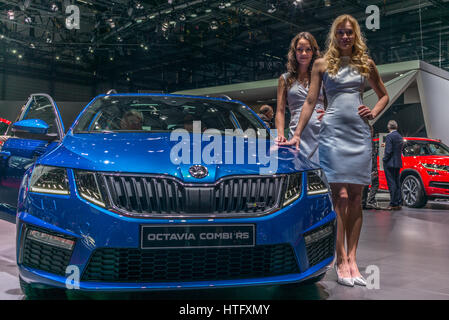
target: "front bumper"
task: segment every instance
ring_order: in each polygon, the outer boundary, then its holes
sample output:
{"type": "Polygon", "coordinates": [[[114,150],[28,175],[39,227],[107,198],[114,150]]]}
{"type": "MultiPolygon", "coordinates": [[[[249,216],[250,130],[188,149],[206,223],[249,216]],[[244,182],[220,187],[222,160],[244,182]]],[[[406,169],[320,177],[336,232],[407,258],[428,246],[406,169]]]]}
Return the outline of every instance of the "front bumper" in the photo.
{"type": "MultiPolygon", "coordinates": [[[[336,217],[328,195],[307,196],[303,194],[298,200],[277,212],[261,217],[246,218],[162,219],[140,219],[121,216],[94,205],[80,198],[75,194],[68,196],[52,196],[34,193],[24,194],[17,217],[17,261],[21,278],[26,282],[64,288],[78,288],[82,290],[119,291],[180,289],[243,286],[256,285],[274,285],[302,281],[319,275],[325,272],[334,259],[336,228],[336,217]],[[255,226],[255,247],[251,248],[225,248],[226,252],[218,248],[200,250],[188,248],[182,249],[141,249],[141,225],[198,225],[202,226],[250,224],[255,226]],[[54,261],[34,260],[24,259],[25,237],[27,227],[74,240],[75,244],[66,261],[53,251],[54,261]],[[320,242],[306,244],[305,236],[327,225],[333,226],[333,232],[320,242]],[[173,271],[166,282],[159,273],[152,282],[147,271],[149,260],[152,270],[159,268],[164,272],[173,271]],[[88,274],[89,266],[99,261],[93,262],[93,257],[102,250],[106,250],[94,276],[88,274]],[[208,278],[207,274],[213,275],[213,269],[221,264],[229,266],[223,279],[216,275],[208,278]],[[186,268],[193,275],[207,271],[206,274],[184,278],[176,277],[185,273],[186,268]],[[150,251],[167,255],[162,260],[147,256],[150,251]],[[193,251],[192,259],[182,260],[183,255],[193,251]],[[263,266],[268,271],[252,272],[255,267],[263,266]],[[264,251],[262,260],[256,252],[264,251]],[[123,262],[123,252],[126,252],[126,262],[123,262]],[[287,259],[293,259],[294,265],[285,266],[292,261],[287,259]],[[145,276],[135,275],[146,271],[145,276]],[[42,267],[42,263],[53,267],[42,267]],[[173,255],[174,250],[182,250],[173,255]],[[55,268],[59,262],[60,268],[55,268]]],[[[34,247],[27,249],[27,255],[34,257],[45,252],[46,248],[34,247]]]]}

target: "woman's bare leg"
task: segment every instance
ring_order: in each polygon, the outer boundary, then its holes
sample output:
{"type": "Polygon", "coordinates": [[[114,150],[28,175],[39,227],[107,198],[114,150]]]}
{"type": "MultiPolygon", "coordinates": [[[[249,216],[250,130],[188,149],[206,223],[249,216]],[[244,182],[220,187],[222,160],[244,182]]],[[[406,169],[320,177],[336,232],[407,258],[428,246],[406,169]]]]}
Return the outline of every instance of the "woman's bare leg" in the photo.
{"type": "Polygon", "coordinates": [[[354,184],[348,184],[348,207],[346,225],[347,250],[348,261],[351,274],[352,277],[361,277],[356,261],[356,253],[360,236],[362,225],[363,220],[361,202],[361,198],[363,187],[362,185],[354,184]]]}
{"type": "Polygon", "coordinates": [[[337,259],[336,263],[338,267],[339,271],[339,276],[343,278],[352,278],[351,273],[348,262],[348,256],[345,247],[347,211],[348,207],[348,195],[347,188],[346,184],[336,183],[331,183],[333,205],[335,210],[337,214],[337,232],[336,247],[337,259]]]}

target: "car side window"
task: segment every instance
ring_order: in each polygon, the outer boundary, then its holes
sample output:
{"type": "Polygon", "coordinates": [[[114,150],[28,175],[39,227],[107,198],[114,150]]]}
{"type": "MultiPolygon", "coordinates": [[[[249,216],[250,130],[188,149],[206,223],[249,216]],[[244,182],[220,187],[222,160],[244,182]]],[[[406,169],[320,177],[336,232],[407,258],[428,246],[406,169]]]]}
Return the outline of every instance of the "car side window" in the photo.
{"type": "Polygon", "coordinates": [[[406,156],[417,156],[421,154],[421,147],[419,144],[410,142],[408,143],[407,143],[403,149],[403,155],[406,156]]]}

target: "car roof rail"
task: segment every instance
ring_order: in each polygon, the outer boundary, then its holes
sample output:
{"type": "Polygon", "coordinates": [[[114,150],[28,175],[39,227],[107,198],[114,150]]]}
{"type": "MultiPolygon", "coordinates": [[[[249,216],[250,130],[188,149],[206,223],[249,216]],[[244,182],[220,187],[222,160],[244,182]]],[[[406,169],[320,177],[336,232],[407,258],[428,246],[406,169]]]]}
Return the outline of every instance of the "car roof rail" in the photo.
{"type": "Polygon", "coordinates": [[[234,100],[228,96],[224,94],[222,94],[217,97],[219,98],[224,98],[228,100],[234,100]]]}
{"type": "Polygon", "coordinates": [[[108,90],[106,94],[117,94],[118,92],[114,89],[110,89],[109,92],[108,90]]]}

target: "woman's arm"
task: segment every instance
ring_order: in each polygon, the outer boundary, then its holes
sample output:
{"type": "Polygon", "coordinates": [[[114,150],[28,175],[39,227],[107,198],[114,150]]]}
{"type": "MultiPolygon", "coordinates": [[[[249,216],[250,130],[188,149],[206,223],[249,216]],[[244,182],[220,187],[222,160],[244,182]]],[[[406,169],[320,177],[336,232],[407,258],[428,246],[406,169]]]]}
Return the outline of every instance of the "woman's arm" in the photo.
{"type": "Polygon", "coordinates": [[[285,142],[286,140],[284,135],[285,123],[285,115],[286,97],[287,89],[286,82],[281,74],[278,80],[277,95],[277,106],[275,118],[275,124],[277,131],[278,136],[277,137],[277,142],[285,142]]]}
{"type": "Polygon", "coordinates": [[[303,130],[309,121],[315,107],[319,94],[321,87],[322,77],[322,73],[325,67],[325,62],[323,58],[321,58],[316,60],[312,68],[311,79],[307,97],[306,97],[294,135],[292,139],[282,144],[283,145],[295,145],[297,149],[299,149],[300,139],[301,134],[303,130]]]}
{"type": "Polygon", "coordinates": [[[378,97],[378,101],[372,110],[367,107],[363,105],[359,107],[359,112],[358,112],[361,117],[366,119],[371,120],[377,117],[383,110],[389,102],[389,97],[387,91],[375,65],[374,61],[370,60],[371,68],[370,76],[368,81],[371,87],[376,93],[378,97]]]}

